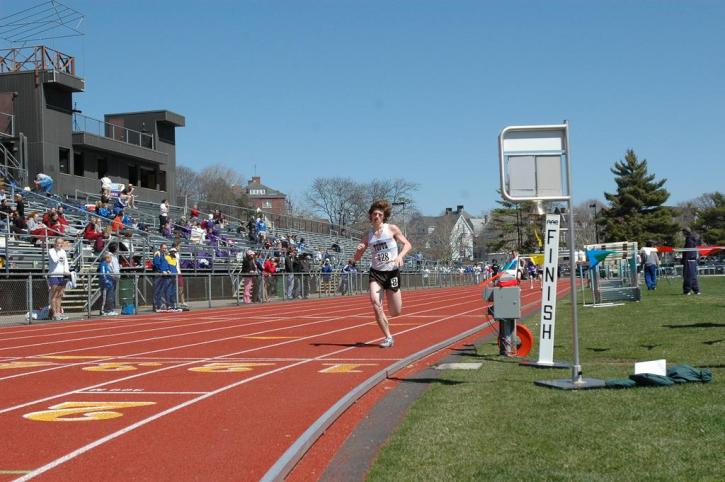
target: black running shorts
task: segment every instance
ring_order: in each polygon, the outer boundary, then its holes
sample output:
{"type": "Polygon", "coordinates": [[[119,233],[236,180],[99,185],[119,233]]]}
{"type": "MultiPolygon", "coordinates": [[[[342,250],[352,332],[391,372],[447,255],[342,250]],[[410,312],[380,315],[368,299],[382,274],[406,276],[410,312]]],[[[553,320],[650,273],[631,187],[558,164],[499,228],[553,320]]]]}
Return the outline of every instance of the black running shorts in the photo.
{"type": "Polygon", "coordinates": [[[390,290],[396,293],[400,288],[400,273],[399,269],[388,271],[381,271],[370,269],[369,276],[369,282],[377,282],[382,287],[387,290],[390,290]]]}

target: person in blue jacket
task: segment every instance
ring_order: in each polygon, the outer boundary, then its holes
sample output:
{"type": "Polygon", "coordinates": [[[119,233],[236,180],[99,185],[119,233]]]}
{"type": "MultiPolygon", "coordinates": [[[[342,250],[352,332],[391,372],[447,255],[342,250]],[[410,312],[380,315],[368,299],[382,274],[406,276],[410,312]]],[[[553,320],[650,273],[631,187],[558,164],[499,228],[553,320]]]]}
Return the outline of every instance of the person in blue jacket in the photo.
{"type": "Polygon", "coordinates": [[[106,252],[99,266],[99,281],[102,293],[102,300],[100,312],[100,316],[115,316],[119,314],[115,310],[115,292],[116,282],[112,265],[112,256],[110,252],[106,252]]]}
{"type": "Polygon", "coordinates": [[[158,250],[153,254],[153,272],[156,273],[154,280],[154,300],[153,305],[154,311],[159,312],[164,311],[170,307],[169,300],[167,299],[168,283],[172,280],[170,276],[171,272],[166,257],[168,250],[166,243],[161,243],[158,250]]]}

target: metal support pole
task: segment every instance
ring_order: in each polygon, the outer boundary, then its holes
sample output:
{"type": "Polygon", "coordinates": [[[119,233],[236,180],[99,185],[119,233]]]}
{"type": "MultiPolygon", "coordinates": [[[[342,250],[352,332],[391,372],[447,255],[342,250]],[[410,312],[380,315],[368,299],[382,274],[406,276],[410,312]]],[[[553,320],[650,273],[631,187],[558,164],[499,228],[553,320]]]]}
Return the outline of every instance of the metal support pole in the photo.
{"type": "Polygon", "coordinates": [[[210,272],[207,276],[208,292],[208,307],[211,308],[212,306],[212,297],[211,278],[211,274],[210,272]]]}
{"type": "Polygon", "coordinates": [[[240,289],[242,288],[241,281],[239,274],[236,274],[236,303],[238,307],[240,304],[240,289]]]}
{"type": "Polygon", "coordinates": [[[133,282],[134,284],[134,288],[133,286],[134,292],[134,314],[138,312],[138,284],[139,276],[138,274],[134,274],[133,282]]]}
{"type": "Polygon", "coordinates": [[[91,276],[90,272],[86,273],[87,295],[87,318],[90,319],[92,315],[91,290],[91,276]]]}
{"type": "Polygon", "coordinates": [[[567,155],[567,189],[568,199],[567,203],[568,209],[568,240],[570,263],[570,283],[572,322],[573,350],[572,383],[582,383],[583,381],[579,350],[578,327],[578,311],[577,302],[576,279],[575,238],[575,228],[573,206],[573,201],[571,163],[571,152],[570,148],[568,123],[564,123],[568,125],[565,131],[566,139],[567,155]]]}
{"type": "Polygon", "coordinates": [[[27,294],[26,299],[27,299],[28,317],[28,324],[31,324],[32,320],[33,308],[33,299],[32,278],[32,274],[28,274],[28,278],[26,286],[26,290],[27,294]]]}

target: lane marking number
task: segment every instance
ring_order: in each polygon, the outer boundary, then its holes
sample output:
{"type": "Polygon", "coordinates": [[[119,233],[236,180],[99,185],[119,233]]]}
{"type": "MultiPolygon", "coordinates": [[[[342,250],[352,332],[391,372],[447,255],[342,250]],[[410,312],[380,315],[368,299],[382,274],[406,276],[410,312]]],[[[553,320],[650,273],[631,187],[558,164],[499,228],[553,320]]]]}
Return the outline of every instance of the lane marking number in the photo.
{"type": "Polygon", "coordinates": [[[111,419],[122,417],[124,414],[113,410],[135,407],[154,405],[156,402],[64,402],[59,404],[51,406],[48,410],[34,412],[23,415],[24,418],[35,421],[54,422],[65,422],[94,421],[111,419]]]}
{"type": "Polygon", "coordinates": [[[277,364],[273,363],[261,363],[239,362],[232,363],[228,362],[218,362],[214,363],[210,363],[200,367],[193,367],[188,369],[189,371],[205,373],[231,373],[252,371],[254,367],[265,366],[273,366],[277,364]]]}
{"type": "Polygon", "coordinates": [[[324,363],[323,365],[329,367],[319,371],[319,373],[362,373],[364,370],[358,370],[357,367],[368,366],[375,366],[378,364],[366,363],[337,363],[339,364],[324,363]]]}

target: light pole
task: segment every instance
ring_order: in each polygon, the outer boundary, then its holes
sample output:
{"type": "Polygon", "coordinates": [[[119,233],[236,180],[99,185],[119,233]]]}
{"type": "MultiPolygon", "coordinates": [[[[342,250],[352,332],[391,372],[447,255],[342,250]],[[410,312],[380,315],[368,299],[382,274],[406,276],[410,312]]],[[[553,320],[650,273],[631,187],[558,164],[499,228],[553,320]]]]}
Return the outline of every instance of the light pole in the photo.
{"type": "Polygon", "coordinates": [[[392,206],[402,206],[401,212],[403,236],[407,236],[406,230],[405,219],[405,210],[407,203],[407,201],[397,201],[399,202],[394,202],[393,201],[392,206]]]}
{"type": "Polygon", "coordinates": [[[598,204],[594,203],[589,205],[589,207],[594,209],[594,220],[595,240],[596,244],[599,244],[598,230],[597,221],[597,205],[598,204]]]}

